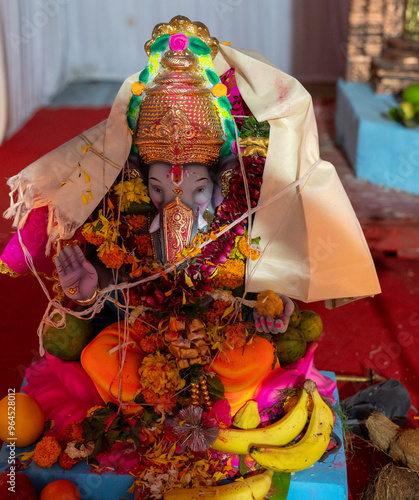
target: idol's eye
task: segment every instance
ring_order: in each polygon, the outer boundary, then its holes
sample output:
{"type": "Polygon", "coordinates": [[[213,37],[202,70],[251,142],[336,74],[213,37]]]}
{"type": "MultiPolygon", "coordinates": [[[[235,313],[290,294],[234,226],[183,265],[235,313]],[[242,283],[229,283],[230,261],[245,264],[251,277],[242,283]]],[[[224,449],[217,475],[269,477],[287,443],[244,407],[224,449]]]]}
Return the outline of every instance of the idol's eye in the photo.
{"type": "Polygon", "coordinates": [[[161,188],[158,186],[153,186],[153,190],[158,193],[162,193],[163,192],[162,188],[161,188]]]}
{"type": "Polygon", "coordinates": [[[195,191],[195,193],[201,193],[205,191],[205,187],[199,187],[201,188],[197,188],[195,191]]]}

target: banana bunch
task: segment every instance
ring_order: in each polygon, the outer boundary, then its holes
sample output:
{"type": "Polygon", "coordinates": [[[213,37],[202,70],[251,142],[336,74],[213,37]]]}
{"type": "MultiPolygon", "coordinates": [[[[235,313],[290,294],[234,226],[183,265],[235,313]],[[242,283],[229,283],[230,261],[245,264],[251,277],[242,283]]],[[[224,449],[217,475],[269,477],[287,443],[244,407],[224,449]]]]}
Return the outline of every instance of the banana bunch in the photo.
{"type": "Polygon", "coordinates": [[[285,415],[282,419],[268,426],[259,428],[249,429],[236,429],[232,428],[224,429],[220,429],[217,439],[212,446],[213,449],[227,453],[247,455],[251,446],[274,444],[274,446],[282,446],[288,444],[300,434],[306,424],[308,417],[308,392],[306,388],[307,380],[304,385],[297,403],[292,410],[285,415]]]}
{"type": "Polygon", "coordinates": [[[329,443],[332,430],[334,424],[333,415],[330,409],[318,393],[317,388],[314,382],[306,380],[304,385],[311,394],[313,402],[313,409],[307,430],[304,436],[295,444],[283,447],[279,446],[251,446],[250,451],[251,457],[259,464],[263,467],[274,471],[289,472],[295,472],[308,468],[318,461],[326,450],[329,443]]]}
{"type": "Polygon", "coordinates": [[[188,489],[188,488],[174,489],[164,493],[164,500],[210,500],[215,499],[219,500],[223,499],[228,500],[261,500],[267,495],[271,487],[273,472],[272,470],[267,470],[263,472],[247,478],[241,478],[233,482],[219,486],[214,486],[188,489]]]}

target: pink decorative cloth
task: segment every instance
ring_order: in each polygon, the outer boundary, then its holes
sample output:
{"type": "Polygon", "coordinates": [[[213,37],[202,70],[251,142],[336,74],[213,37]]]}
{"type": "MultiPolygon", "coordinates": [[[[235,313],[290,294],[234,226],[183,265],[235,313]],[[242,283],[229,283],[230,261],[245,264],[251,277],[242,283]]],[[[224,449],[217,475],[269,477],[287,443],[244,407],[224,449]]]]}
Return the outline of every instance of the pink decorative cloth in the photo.
{"type": "MultiPolygon", "coordinates": [[[[47,231],[48,219],[48,207],[32,209],[24,226],[20,231],[22,240],[32,257],[36,270],[49,276],[52,275],[54,268],[51,256],[46,256],[45,251],[48,239],[47,231]]],[[[20,274],[25,274],[29,271],[17,232],[16,232],[10,240],[0,258],[13,272],[20,274]]]]}
{"type": "MultiPolygon", "coordinates": [[[[236,83],[235,72],[234,68],[230,68],[228,71],[221,75],[220,80],[227,88],[227,97],[232,107],[231,110],[231,114],[234,116],[251,116],[251,112],[242,97],[236,83]]],[[[237,119],[236,121],[239,126],[242,122],[242,119],[237,119]]]]}
{"type": "Polygon", "coordinates": [[[307,349],[304,357],[284,368],[279,367],[275,369],[265,378],[256,391],[253,397],[258,403],[259,409],[272,407],[278,398],[278,391],[290,387],[301,385],[305,379],[311,379],[316,383],[320,393],[334,402],[333,393],[336,388],[336,382],[320,373],[314,366],[314,353],[317,348],[318,344],[314,341],[307,349]]]}
{"type": "Polygon", "coordinates": [[[27,383],[22,390],[36,399],[43,409],[46,419],[55,420],[55,430],[59,431],[67,425],[75,421],[84,419],[87,412],[92,406],[104,404],[90,378],[86,373],[79,362],[63,361],[47,353],[45,357],[31,365],[25,372],[27,383]]]}

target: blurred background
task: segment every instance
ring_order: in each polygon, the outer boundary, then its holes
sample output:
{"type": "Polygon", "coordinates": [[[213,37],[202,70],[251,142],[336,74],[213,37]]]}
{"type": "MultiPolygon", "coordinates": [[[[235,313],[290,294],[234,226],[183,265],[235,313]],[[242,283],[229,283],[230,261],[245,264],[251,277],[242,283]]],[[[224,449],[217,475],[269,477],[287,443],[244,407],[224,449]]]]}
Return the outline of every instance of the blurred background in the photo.
{"type": "Polygon", "coordinates": [[[70,82],[92,80],[121,82],[128,76],[142,69],[147,61],[143,47],[157,22],[166,22],[178,14],[206,23],[212,35],[237,47],[257,50],[285,72],[292,74],[303,82],[334,82],[344,74],[349,4],[349,0],[266,0],[259,2],[247,0],[122,0],[117,2],[110,0],[0,0],[0,139],[15,132],[33,112],[46,104],[70,82]]]}

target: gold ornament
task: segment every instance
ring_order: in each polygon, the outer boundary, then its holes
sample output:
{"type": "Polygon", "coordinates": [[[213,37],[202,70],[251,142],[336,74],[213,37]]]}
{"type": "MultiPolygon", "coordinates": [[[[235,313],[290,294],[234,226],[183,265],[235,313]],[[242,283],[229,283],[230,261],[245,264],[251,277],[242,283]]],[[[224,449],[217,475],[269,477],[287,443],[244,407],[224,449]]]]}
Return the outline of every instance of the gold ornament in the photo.
{"type": "Polygon", "coordinates": [[[212,102],[210,90],[205,87],[203,78],[196,69],[198,62],[196,56],[187,49],[181,52],[169,49],[163,56],[161,62],[164,70],[156,76],[152,85],[147,89],[146,94],[141,103],[136,135],[133,142],[138,148],[138,153],[146,164],[156,161],[165,162],[176,166],[191,163],[213,164],[217,162],[224,141],[219,117],[212,102]]]}
{"type": "Polygon", "coordinates": [[[170,35],[181,32],[186,33],[184,32],[190,33],[198,37],[212,49],[211,56],[213,59],[218,52],[219,42],[216,38],[210,36],[208,28],[202,22],[192,22],[186,17],[180,15],[173,17],[169,23],[160,23],[155,26],[152,33],[152,37],[145,45],[145,50],[148,56],[151,56],[150,48],[156,40],[159,37],[166,34],[170,34],[170,35]]]}

